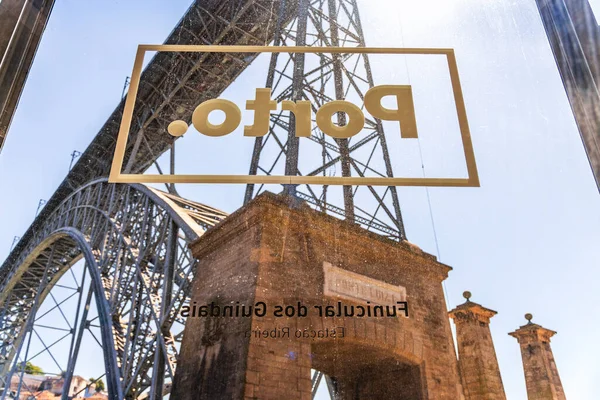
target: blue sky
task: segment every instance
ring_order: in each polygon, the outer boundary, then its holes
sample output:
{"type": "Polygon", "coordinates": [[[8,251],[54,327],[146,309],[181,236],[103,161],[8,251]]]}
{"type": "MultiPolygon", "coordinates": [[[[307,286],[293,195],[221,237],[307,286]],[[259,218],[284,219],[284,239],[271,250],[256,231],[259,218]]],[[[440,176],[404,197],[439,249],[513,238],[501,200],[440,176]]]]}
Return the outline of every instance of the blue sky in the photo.
{"type": "MultiPolygon", "coordinates": [[[[596,365],[600,349],[600,325],[594,317],[599,284],[600,200],[578,132],[533,0],[486,2],[475,0],[437,1],[359,1],[368,46],[409,47],[450,47],[455,48],[481,182],[481,188],[430,188],[431,215],[425,188],[401,188],[399,194],[409,240],[430,253],[437,254],[431,219],[435,222],[440,260],[454,268],[446,284],[450,309],[463,301],[461,294],[465,289],[473,292],[472,300],[499,312],[492,320],[491,327],[508,399],[525,399],[525,386],[518,344],[508,333],[524,323],[523,313],[533,312],[535,322],[558,332],[551,343],[568,399],[592,399],[599,390],[600,372],[596,365]]],[[[154,1],[88,1],[62,0],[56,3],[0,158],[0,175],[5,193],[0,199],[0,259],[6,258],[14,235],[21,235],[32,221],[40,198],[48,199],[68,171],[71,151],[85,148],[119,101],[125,77],[130,75],[137,44],[162,42],[188,6],[190,0],[154,1]]],[[[435,62],[407,58],[406,62],[375,60],[376,84],[393,78],[414,85],[418,122],[424,127],[421,141],[426,176],[461,174],[463,167],[455,149],[456,132],[444,102],[429,94],[440,93],[444,86],[443,72],[435,62]]],[[[203,168],[218,168],[225,155],[240,173],[246,172],[252,144],[236,132],[216,143],[197,157],[207,140],[191,132],[178,143],[178,169],[201,172],[203,168]]],[[[242,203],[243,186],[188,185],[177,188],[183,196],[232,212],[242,203]]],[[[258,62],[222,95],[241,106],[258,82],[264,82],[264,67],[258,62]]],[[[414,142],[393,151],[405,152],[408,158],[396,158],[394,167],[408,173],[421,172],[414,142]]]]}

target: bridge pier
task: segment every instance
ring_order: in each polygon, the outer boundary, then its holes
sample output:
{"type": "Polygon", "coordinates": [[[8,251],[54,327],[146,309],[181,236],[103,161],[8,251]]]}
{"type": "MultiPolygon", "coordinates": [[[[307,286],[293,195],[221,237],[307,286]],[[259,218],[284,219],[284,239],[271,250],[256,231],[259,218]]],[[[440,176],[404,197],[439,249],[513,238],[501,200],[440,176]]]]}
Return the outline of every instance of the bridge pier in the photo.
{"type": "Polygon", "coordinates": [[[311,399],[311,369],[319,370],[331,378],[339,399],[458,399],[462,396],[454,347],[441,284],[451,269],[407,242],[396,242],[368,232],[356,225],[318,212],[305,205],[295,205],[286,197],[265,193],[233,214],[190,246],[194,256],[199,259],[172,394],[176,399],[311,399]],[[396,316],[358,317],[359,306],[374,314],[376,304],[384,307],[397,305],[396,316]],[[344,317],[344,310],[353,306],[357,316],[344,317]],[[408,303],[408,317],[403,310],[404,300],[408,303]]]}

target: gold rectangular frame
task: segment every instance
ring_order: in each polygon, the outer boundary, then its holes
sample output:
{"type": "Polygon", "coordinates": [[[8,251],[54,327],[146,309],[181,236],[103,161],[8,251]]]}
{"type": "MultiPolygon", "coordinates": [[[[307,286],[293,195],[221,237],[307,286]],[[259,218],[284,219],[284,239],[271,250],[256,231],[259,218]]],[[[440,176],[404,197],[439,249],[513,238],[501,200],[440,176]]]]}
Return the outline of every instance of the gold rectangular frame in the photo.
{"type": "Polygon", "coordinates": [[[455,55],[453,49],[421,48],[318,47],[270,46],[226,46],[204,45],[139,45],[137,50],[129,87],[109,178],[110,183],[211,183],[234,184],[293,184],[395,186],[480,187],[477,169],[455,55]],[[467,169],[467,178],[448,178],[348,177],[265,175],[192,175],[176,174],[172,175],[142,174],[121,174],[127,141],[133,115],[133,111],[140,81],[145,51],[176,52],[269,53],[281,52],[292,53],[333,53],[445,55],[447,59],[467,169]]]}

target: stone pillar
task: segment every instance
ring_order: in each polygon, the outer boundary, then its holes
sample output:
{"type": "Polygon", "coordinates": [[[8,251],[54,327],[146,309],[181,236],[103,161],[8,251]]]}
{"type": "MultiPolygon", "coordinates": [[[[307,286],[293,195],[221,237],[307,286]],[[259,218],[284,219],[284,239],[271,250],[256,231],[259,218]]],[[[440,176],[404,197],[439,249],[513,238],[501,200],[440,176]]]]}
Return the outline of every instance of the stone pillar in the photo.
{"type": "Polygon", "coordinates": [[[564,400],[566,399],[557,368],[550,345],[550,338],[557,333],[547,329],[537,324],[531,322],[532,314],[526,314],[525,317],[529,322],[515,331],[509,334],[517,339],[519,343],[521,351],[526,382],[528,400],[564,400]]]}
{"type": "Polygon", "coordinates": [[[340,400],[374,399],[421,400],[457,400],[462,395],[451,331],[441,283],[451,268],[436,261],[435,257],[406,242],[396,242],[367,231],[356,225],[316,211],[292,198],[264,193],[204,234],[191,248],[198,262],[191,294],[191,307],[211,303],[220,307],[241,305],[259,307],[259,315],[224,317],[187,317],[171,398],[181,400],[203,399],[296,400],[311,400],[311,368],[321,371],[331,378],[340,400]],[[409,313],[389,316],[359,314],[359,307],[392,305],[401,300],[407,301],[409,313]],[[282,306],[290,316],[275,316],[276,306],[282,306]],[[355,307],[353,316],[340,315],[338,310],[355,307]],[[319,315],[319,308],[333,311],[333,315],[319,315]],[[298,316],[298,302],[307,308],[298,316]]]}
{"type": "Polygon", "coordinates": [[[448,313],[455,323],[459,358],[458,362],[461,375],[465,399],[470,400],[505,400],[506,398],[491,334],[489,326],[490,318],[494,316],[497,312],[470,301],[471,292],[464,292],[465,302],[448,313]]]}

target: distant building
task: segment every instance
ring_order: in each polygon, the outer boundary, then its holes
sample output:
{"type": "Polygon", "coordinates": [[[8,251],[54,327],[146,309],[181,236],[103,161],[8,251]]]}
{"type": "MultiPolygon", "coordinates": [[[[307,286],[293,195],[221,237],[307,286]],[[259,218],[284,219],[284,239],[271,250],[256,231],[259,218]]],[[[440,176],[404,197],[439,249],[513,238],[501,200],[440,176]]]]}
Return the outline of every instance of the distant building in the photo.
{"type": "Polygon", "coordinates": [[[40,400],[56,400],[56,398],[55,394],[49,391],[45,390],[37,393],[35,395],[31,396],[31,399],[40,400]]]}
{"type": "MultiPolygon", "coordinates": [[[[46,376],[42,375],[23,374],[20,393],[19,400],[23,399],[27,399],[30,394],[34,393],[39,392],[42,384],[47,378],[46,376]]],[[[20,374],[14,374],[11,379],[11,392],[14,396],[19,390],[20,374]]]]}
{"type": "MultiPolygon", "coordinates": [[[[95,385],[90,385],[90,382],[80,376],[73,376],[69,390],[68,397],[75,396],[79,396],[83,397],[87,390],[91,388],[95,388],[95,385]]],[[[40,389],[43,390],[47,390],[57,395],[62,395],[63,388],[64,384],[64,378],[60,377],[53,378],[49,378],[43,382],[40,389]]]]}
{"type": "MultiPolygon", "coordinates": [[[[12,398],[16,399],[17,391],[19,393],[18,400],[34,400],[55,399],[59,398],[62,394],[64,383],[64,378],[60,377],[51,377],[43,375],[38,375],[24,374],[22,384],[19,392],[20,374],[14,374],[11,380],[11,388],[12,398]]],[[[101,399],[107,399],[106,394],[95,392],[95,384],[90,383],[90,381],[80,376],[73,376],[69,390],[68,397],[75,399],[82,399],[86,398],[101,399]]]]}

